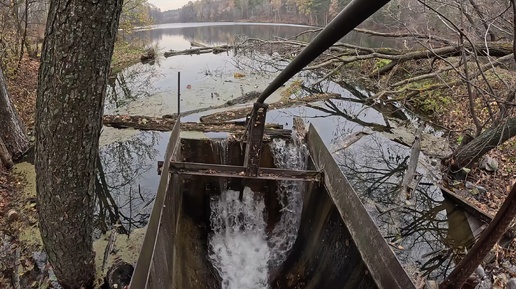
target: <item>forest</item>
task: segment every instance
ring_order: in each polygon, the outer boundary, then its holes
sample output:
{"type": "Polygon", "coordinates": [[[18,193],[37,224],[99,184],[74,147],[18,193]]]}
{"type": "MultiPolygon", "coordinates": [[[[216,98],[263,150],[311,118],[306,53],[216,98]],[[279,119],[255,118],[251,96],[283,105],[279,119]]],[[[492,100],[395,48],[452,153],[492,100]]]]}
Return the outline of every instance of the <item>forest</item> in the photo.
{"type": "Polygon", "coordinates": [[[289,23],[311,25],[325,25],[339,13],[345,5],[349,3],[349,0],[244,0],[199,0],[197,1],[191,1],[180,9],[168,11],[163,11],[162,16],[161,23],[184,22],[236,21],[267,22],[284,23],[289,23]]]}

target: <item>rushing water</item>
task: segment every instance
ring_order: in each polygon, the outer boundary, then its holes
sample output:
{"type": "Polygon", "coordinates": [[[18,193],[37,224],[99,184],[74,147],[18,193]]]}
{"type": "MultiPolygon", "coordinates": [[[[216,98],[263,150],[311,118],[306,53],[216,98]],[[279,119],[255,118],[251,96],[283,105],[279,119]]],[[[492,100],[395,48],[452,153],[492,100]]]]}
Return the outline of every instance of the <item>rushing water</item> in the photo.
{"type": "MultiPolygon", "coordinates": [[[[222,278],[222,289],[263,289],[268,288],[268,277],[269,269],[280,265],[286,258],[295,241],[300,223],[301,213],[303,202],[303,187],[299,181],[282,181],[279,186],[277,193],[279,202],[282,206],[280,219],[270,234],[266,234],[266,211],[263,197],[257,192],[253,192],[250,188],[246,187],[243,192],[243,197],[240,202],[239,197],[240,192],[231,190],[223,191],[221,195],[211,198],[211,215],[210,219],[213,232],[209,240],[211,251],[209,255],[210,259],[222,278]]],[[[271,145],[276,167],[290,169],[306,169],[306,147],[290,144],[286,144],[284,140],[277,140],[271,145]]]]}
{"type": "Polygon", "coordinates": [[[222,277],[222,289],[238,289],[242,288],[255,289],[268,288],[268,264],[271,253],[265,232],[266,224],[264,217],[265,211],[265,206],[263,198],[256,197],[255,193],[246,187],[243,193],[243,200],[239,200],[240,192],[229,190],[224,192],[218,197],[213,197],[211,201],[211,224],[214,234],[210,237],[209,242],[212,252],[209,256],[212,263],[222,277]]]}

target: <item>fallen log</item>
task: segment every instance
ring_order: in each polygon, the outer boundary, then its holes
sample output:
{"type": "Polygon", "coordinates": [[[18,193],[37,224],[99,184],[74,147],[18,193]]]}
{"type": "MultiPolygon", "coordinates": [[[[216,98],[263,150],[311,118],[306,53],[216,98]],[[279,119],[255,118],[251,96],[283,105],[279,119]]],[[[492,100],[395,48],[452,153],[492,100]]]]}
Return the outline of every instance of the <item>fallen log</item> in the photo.
{"type": "MultiPolygon", "coordinates": [[[[330,93],[328,94],[315,94],[307,96],[302,98],[290,99],[285,101],[281,101],[269,104],[268,110],[286,108],[299,105],[303,105],[312,102],[323,101],[333,99],[337,99],[341,97],[341,94],[330,93]]],[[[251,112],[252,106],[248,106],[250,107],[245,107],[234,110],[219,112],[204,116],[203,115],[200,119],[202,123],[217,123],[235,119],[239,119],[245,117],[251,112]]]]}
{"type": "MultiPolygon", "coordinates": [[[[133,115],[103,115],[103,123],[105,126],[117,128],[121,129],[130,128],[141,130],[164,131],[171,131],[175,123],[176,119],[172,118],[164,118],[133,115]]],[[[213,132],[226,132],[238,135],[243,134],[246,128],[245,122],[221,122],[209,123],[183,122],[181,125],[181,130],[186,131],[213,132]]],[[[266,124],[265,134],[272,137],[289,137],[291,134],[291,130],[283,129],[283,126],[278,124],[266,124]]]]}
{"type": "MultiPolygon", "coordinates": [[[[242,93],[242,96],[229,100],[224,103],[220,105],[215,105],[187,111],[183,112],[181,112],[181,116],[184,116],[198,113],[217,109],[229,107],[238,104],[243,104],[247,102],[249,102],[255,99],[257,99],[260,94],[260,92],[256,91],[250,91],[252,92],[242,93]]],[[[177,117],[177,114],[166,114],[161,117],[165,118],[169,118],[174,119],[177,117]]],[[[212,92],[212,98],[214,94],[212,92]]]]}
{"type": "Polygon", "coordinates": [[[226,52],[233,48],[233,46],[227,45],[220,45],[222,46],[208,47],[198,47],[185,50],[178,51],[172,50],[169,51],[164,53],[164,56],[168,58],[168,57],[180,55],[190,55],[199,54],[212,53],[216,54],[219,53],[226,52]]]}

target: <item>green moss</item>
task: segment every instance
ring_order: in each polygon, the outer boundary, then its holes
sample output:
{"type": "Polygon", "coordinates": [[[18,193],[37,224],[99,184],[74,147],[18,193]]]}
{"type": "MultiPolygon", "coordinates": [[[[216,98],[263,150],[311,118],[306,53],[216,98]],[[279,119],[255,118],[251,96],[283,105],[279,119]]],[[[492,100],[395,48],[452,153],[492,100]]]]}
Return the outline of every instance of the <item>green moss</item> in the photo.
{"type": "Polygon", "coordinates": [[[413,109],[425,115],[433,116],[445,113],[453,103],[453,100],[450,96],[450,92],[446,89],[434,89],[438,83],[431,79],[430,79],[412,83],[406,86],[407,94],[416,91],[417,93],[416,95],[410,97],[409,102],[413,109]]]}
{"type": "Polygon", "coordinates": [[[384,67],[392,62],[392,60],[384,59],[378,59],[375,64],[375,68],[378,69],[380,69],[384,67]]]}

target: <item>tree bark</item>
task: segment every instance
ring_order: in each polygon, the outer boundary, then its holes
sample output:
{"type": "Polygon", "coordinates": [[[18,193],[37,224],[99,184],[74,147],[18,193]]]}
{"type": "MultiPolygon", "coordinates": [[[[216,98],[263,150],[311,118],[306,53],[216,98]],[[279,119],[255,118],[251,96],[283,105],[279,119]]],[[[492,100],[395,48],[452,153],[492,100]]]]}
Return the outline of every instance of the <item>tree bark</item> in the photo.
{"type": "Polygon", "coordinates": [[[503,143],[516,135],[516,117],[506,119],[508,120],[502,124],[491,128],[483,132],[477,137],[472,140],[472,141],[461,147],[451,156],[452,169],[459,169],[465,167],[469,167],[477,161],[484,155],[492,149],[503,143]]]}
{"type": "Polygon", "coordinates": [[[7,149],[5,145],[1,136],[0,137],[0,172],[4,168],[10,169],[13,165],[13,163],[11,155],[7,149]]]}
{"type": "Polygon", "coordinates": [[[94,254],[92,244],[95,172],[107,79],[123,0],[107,0],[105,1],[51,1],[42,53],[36,109],[36,156],[35,160],[37,192],[41,236],[51,264],[59,281],[64,288],[87,288],[92,285],[95,275],[94,254]]]}
{"type": "Polygon", "coordinates": [[[5,80],[2,70],[0,69],[0,123],[2,124],[0,127],[0,134],[7,150],[15,160],[22,156],[29,148],[29,140],[27,136],[25,128],[15,108],[9,98],[5,80]]]}

